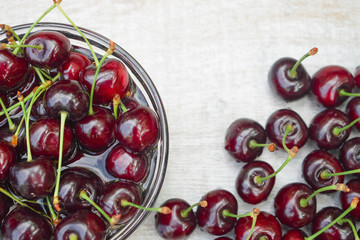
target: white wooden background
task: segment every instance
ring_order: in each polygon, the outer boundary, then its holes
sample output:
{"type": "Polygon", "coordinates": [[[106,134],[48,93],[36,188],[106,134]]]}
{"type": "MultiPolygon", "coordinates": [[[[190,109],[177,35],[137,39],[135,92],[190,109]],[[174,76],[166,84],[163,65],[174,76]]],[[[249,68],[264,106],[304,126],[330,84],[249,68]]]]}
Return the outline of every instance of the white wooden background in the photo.
{"type": "MultiPolygon", "coordinates": [[[[271,92],[267,83],[267,72],[273,62],[281,57],[287,56],[298,58],[314,46],[319,47],[319,53],[305,61],[304,65],[311,75],[323,66],[333,64],[341,65],[353,72],[360,61],[360,6],[358,1],[325,0],[321,1],[291,0],[263,0],[259,1],[247,0],[119,0],[63,0],[62,6],[77,25],[94,30],[112,39],[124,48],[141,63],[156,84],[166,108],[170,132],[170,151],[167,175],[157,202],[157,206],[169,198],[177,197],[185,199],[191,203],[198,201],[202,195],[216,188],[224,188],[236,194],[234,185],[236,176],[243,164],[237,163],[224,151],[224,136],[227,128],[236,118],[245,117],[254,119],[264,125],[268,116],[277,109],[290,107],[298,112],[308,125],[312,117],[321,109],[310,96],[294,103],[286,103],[271,92]]],[[[7,1],[1,0],[1,9],[0,22],[12,25],[32,22],[52,4],[52,0],[38,0],[34,1],[20,0],[7,1]]],[[[273,199],[278,189],[285,183],[302,180],[300,170],[302,160],[310,150],[315,148],[311,142],[301,149],[296,158],[278,175],[274,189],[268,200],[257,207],[261,210],[273,213],[273,199]]],[[[151,214],[143,224],[130,238],[134,240],[141,239],[161,239],[157,234],[154,227],[154,214],[151,214]]],[[[272,154],[265,152],[260,159],[267,161],[276,169],[287,156],[283,151],[272,154]]],[[[66,19],[56,9],[43,20],[67,23],[66,19]]],[[[190,239],[215,239],[198,229],[191,235],[190,239]]],[[[331,197],[322,196],[317,200],[334,205],[338,205],[338,194],[331,197]]],[[[238,196],[240,213],[250,212],[253,206],[243,203],[238,196]]],[[[234,237],[232,232],[229,236],[234,237]]]]}

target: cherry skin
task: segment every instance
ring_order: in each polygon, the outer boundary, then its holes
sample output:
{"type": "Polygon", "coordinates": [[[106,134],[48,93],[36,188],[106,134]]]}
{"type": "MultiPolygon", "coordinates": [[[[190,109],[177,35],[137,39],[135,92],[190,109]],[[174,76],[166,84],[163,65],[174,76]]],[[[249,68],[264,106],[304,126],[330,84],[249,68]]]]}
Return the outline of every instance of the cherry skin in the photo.
{"type": "Polygon", "coordinates": [[[254,160],[254,159],[262,154],[263,148],[261,147],[251,147],[250,144],[251,141],[256,141],[256,143],[265,144],[267,136],[264,128],[258,123],[250,119],[245,118],[241,118],[233,122],[227,130],[225,138],[225,149],[239,162],[249,162],[254,160]]]}
{"type": "Polygon", "coordinates": [[[106,163],[105,164],[107,172],[111,175],[116,178],[130,180],[128,181],[140,182],[145,179],[149,172],[149,163],[148,159],[145,154],[134,154],[130,152],[120,145],[116,145],[111,151],[108,155],[106,159],[106,163]]]}
{"type": "Polygon", "coordinates": [[[9,181],[11,186],[15,193],[24,198],[31,200],[35,200],[43,198],[50,194],[55,184],[55,169],[52,162],[48,158],[42,157],[30,162],[25,161],[16,163],[10,168],[9,177],[9,181]]]}
{"type": "MultiPolygon", "coordinates": [[[[314,150],[306,156],[303,162],[302,167],[302,172],[304,177],[306,181],[312,188],[316,190],[326,186],[333,185],[339,183],[343,183],[344,179],[344,175],[336,176],[332,176],[328,178],[324,178],[321,176],[322,172],[335,173],[340,172],[344,172],[340,162],[336,158],[336,157],[329,153],[323,150],[314,150]]],[[[335,191],[333,190],[329,191],[325,191],[322,193],[329,193],[335,191]]]]}
{"type": "MultiPolygon", "coordinates": [[[[346,185],[350,188],[350,192],[341,192],[340,195],[340,200],[342,208],[345,210],[349,207],[352,200],[350,197],[354,198],[355,197],[360,197],[360,179],[356,179],[358,178],[348,181],[346,185]]],[[[349,214],[354,220],[360,220],[360,208],[358,205],[356,208],[352,210],[349,214]]]]}
{"type": "Polygon", "coordinates": [[[292,228],[300,228],[307,225],[311,222],[313,218],[316,213],[316,198],[312,198],[308,203],[306,207],[302,207],[300,204],[300,199],[307,199],[313,192],[311,188],[307,185],[302,183],[292,183],[286,185],[280,189],[275,198],[274,204],[276,216],[282,224],[286,225],[292,228]]]}
{"type": "Polygon", "coordinates": [[[286,146],[290,149],[295,146],[301,148],[306,142],[308,138],[308,129],[306,125],[300,116],[295,112],[289,109],[281,109],[274,112],[268,119],[266,125],[266,129],[267,135],[270,141],[276,144],[278,147],[283,148],[282,142],[284,134],[285,134],[287,125],[291,125],[294,129],[290,132],[289,132],[285,140],[286,146]]]}
{"type": "Polygon", "coordinates": [[[105,108],[99,107],[94,107],[94,113],[91,115],[87,115],[80,120],[74,123],[74,132],[77,139],[82,147],[87,150],[93,152],[98,152],[103,150],[107,148],[113,142],[115,138],[114,129],[115,124],[115,120],[111,112],[105,108]]]}
{"type": "Polygon", "coordinates": [[[16,153],[13,147],[6,142],[4,141],[0,141],[0,183],[6,181],[8,178],[9,173],[11,166],[13,166],[15,164],[16,160],[16,153]]]}
{"type": "Polygon", "coordinates": [[[238,207],[236,198],[229,192],[225,190],[221,189],[217,189],[210,192],[203,196],[201,200],[207,202],[207,206],[205,207],[198,206],[196,214],[197,219],[200,229],[209,233],[213,235],[223,235],[227,233],[232,230],[236,222],[236,218],[225,216],[223,212],[226,210],[233,214],[237,214],[238,207]]]}
{"type": "MultiPolygon", "coordinates": [[[[119,94],[121,98],[125,97],[129,90],[130,78],[127,72],[126,67],[118,60],[112,59],[105,60],[100,69],[96,82],[94,94],[94,101],[101,104],[111,103],[115,94],[119,94]]],[[[89,92],[91,90],[95,75],[96,70],[96,66],[93,64],[91,64],[82,71],[80,77],[80,82],[86,86],[89,92]]]]}
{"type": "Polygon", "coordinates": [[[305,232],[299,229],[292,229],[290,230],[285,234],[284,235],[282,238],[282,240],[304,240],[307,235],[305,232]]]}
{"type": "Polygon", "coordinates": [[[276,61],[271,67],[268,74],[268,81],[270,88],[286,101],[291,101],[299,99],[304,96],[310,91],[311,87],[311,79],[309,75],[301,63],[296,70],[298,76],[291,78],[289,73],[298,60],[294,60],[296,59],[285,57],[287,58],[282,58],[276,61]]]}
{"type": "MultiPolygon", "coordinates": [[[[16,153],[19,155],[21,155],[25,153],[26,152],[25,139],[25,127],[23,123],[22,125],[19,132],[17,144],[15,148],[16,153]]],[[[10,130],[9,130],[8,126],[4,126],[0,128],[0,141],[2,140],[10,144],[12,143],[14,132],[10,130]]],[[[19,123],[20,121],[16,119],[14,122],[17,125],[15,126],[19,126],[19,123]]]]}
{"type": "MultiPolygon", "coordinates": [[[[260,212],[260,213],[257,217],[257,219],[254,230],[249,240],[255,240],[264,237],[268,240],[280,240],[282,235],[282,231],[281,226],[277,219],[272,215],[268,213],[264,212],[260,212]]],[[[236,240],[246,240],[250,232],[252,224],[252,217],[245,217],[243,218],[239,218],[236,224],[235,229],[236,240]]]]}
{"type": "Polygon", "coordinates": [[[53,235],[53,228],[50,222],[46,219],[40,215],[25,207],[17,207],[8,214],[4,220],[2,228],[2,234],[3,240],[21,239],[32,240],[39,240],[52,239],[53,235]]]}
{"type": "Polygon", "coordinates": [[[342,128],[346,126],[350,123],[349,119],[346,114],[336,109],[326,109],[315,116],[312,120],[309,129],[309,135],[312,140],[315,141],[319,148],[327,149],[327,150],[339,148],[348,137],[350,133],[351,127],[341,132],[337,135],[333,133],[334,128],[342,128]]]}
{"type": "Polygon", "coordinates": [[[116,123],[115,130],[115,135],[118,141],[124,146],[134,152],[141,152],[155,145],[159,139],[160,135],[160,132],[158,120],[156,113],[148,107],[144,106],[140,106],[132,110],[126,112],[120,116],[116,123]]]}
{"type": "MultiPolygon", "coordinates": [[[[339,155],[339,159],[346,170],[355,170],[360,168],[360,139],[359,137],[355,137],[345,142],[340,149],[339,155]]],[[[360,173],[356,173],[352,175],[354,175],[358,177],[360,177],[360,173]]]]}
{"type": "Polygon", "coordinates": [[[354,76],[354,80],[356,84],[357,87],[360,88],[360,66],[356,67],[356,68],[354,76]]]}
{"type": "Polygon", "coordinates": [[[59,187],[59,200],[61,205],[61,209],[68,213],[74,212],[81,209],[85,209],[89,210],[93,207],[88,201],[80,199],[79,195],[82,190],[85,190],[90,199],[91,199],[96,203],[103,189],[103,185],[101,180],[95,173],[83,168],[75,167],[64,170],[61,175],[61,179],[59,187]]]}
{"type": "MultiPolygon", "coordinates": [[[[340,209],[335,207],[326,207],[322,209],[315,215],[312,226],[312,234],[314,234],[326,226],[334,220],[340,215],[344,212],[340,209]]],[[[350,225],[348,223],[344,223],[342,224],[336,223],[317,237],[316,239],[320,240],[337,239],[349,240],[354,239],[354,235],[350,225]]],[[[347,214],[346,218],[352,221],[351,216],[350,218],[347,214]]]]}
{"type": "Polygon", "coordinates": [[[57,71],[61,73],[61,77],[62,79],[71,80],[79,80],[81,71],[91,64],[90,60],[82,54],[75,52],[70,52],[70,53],[68,57],[62,64],[58,69],[59,70],[57,71]]]}
{"type": "Polygon", "coordinates": [[[10,198],[9,198],[2,193],[0,193],[0,224],[2,221],[8,213],[10,208],[12,204],[10,200],[10,198]]]}
{"type": "Polygon", "coordinates": [[[253,204],[257,204],[267,199],[274,185],[275,181],[275,177],[265,180],[260,184],[256,182],[255,178],[256,176],[261,177],[266,177],[270,175],[274,172],[273,168],[267,163],[262,161],[253,161],[244,165],[236,179],[236,189],[240,197],[247,203],[253,204]]]}
{"type": "Polygon", "coordinates": [[[80,210],[66,217],[62,220],[60,222],[56,227],[54,233],[54,240],[68,240],[70,234],[76,235],[78,240],[99,239],[105,239],[106,230],[106,226],[103,220],[98,216],[92,212],[83,210],[80,210]]]}
{"type": "Polygon", "coordinates": [[[161,207],[167,207],[171,210],[171,214],[156,213],[155,218],[155,226],[158,233],[162,238],[167,239],[185,239],[195,230],[196,226],[196,216],[192,210],[188,213],[186,217],[181,216],[182,211],[187,210],[190,206],[186,201],[177,198],[173,198],[168,200],[161,205],[161,207]]]}
{"type": "Polygon", "coordinates": [[[36,120],[38,119],[47,117],[49,115],[46,110],[45,106],[45,102],[43,100],[44,94],[42,94],[34,103],[31,110],[31,115],[30,115],[32,119],[36,120]]]}
{"type": "Polygon", "coordinates": [[[134,183],[126,181],[120,181],[112,182],[107,185],[104,189],[102,193],[99,198],[99,202],[98,203],[101,208],[111,217],[115,215],[121,214],[120,221],[117,223],[121,224],[126,222],[130,220],[134,215],[137,210],[135,207],[127,206],[126,207],[122,206],[121,201],[124,200],[139,205],[141,204],[142,200],[141,190],[140,190],[139,186],[134,183]]]}
{"type": "Polygon", "coordinates": [[[27,61],[32,65],[40,68],[44,68],[51,69],[59,67],[67,58],[70,53],[71,47],[70,40],[66,36],[59,32],[51,31],[39,31],[28,36],[24,43],[25,45],[41,46],[41,50],[34,48],[24,48],[24,55],[27,61]]]}
{"type": "MultiPolygon", "coordinates": [[[[360,117],[360,98],[358,97],[353,97],[348,103],[346,107],[346,113],[349,118],[349,121],[353,121],[358,118],[360,117]]],[[[356,129],[360,131],[360,122],[358,122],[353,125],[357,128],[356,129]]]]}
{"type": "Polygon", "coordinates": [[[0,50],[0,90],[6,92],[15,90],[26,80],[29,69],[29,65],[25,58],[16,56],[10,50],[4,49],[6,50],[0,50]]]}
{"type": "Polygon", "coordinates": [[[325,107],[330,108],[334,108],[342,104],[347,98],[346,96],[340,96],[339,94],[340,90],[344,90],[347,92],[351,92],[355,85],[354,77],[344,68],[340,66],[327,66],[322,68],[314,74],[312,79],[313,85],[312,90],[318,101],[320,103],[325,107]]]}

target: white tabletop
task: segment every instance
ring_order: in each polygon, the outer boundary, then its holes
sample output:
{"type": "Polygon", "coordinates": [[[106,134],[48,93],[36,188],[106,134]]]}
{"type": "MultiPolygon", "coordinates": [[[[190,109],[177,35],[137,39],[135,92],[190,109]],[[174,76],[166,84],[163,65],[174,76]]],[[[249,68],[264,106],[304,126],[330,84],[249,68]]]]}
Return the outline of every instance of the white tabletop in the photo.
{"type": "MultiPolygon", "coordinates": [[[[264,125],[269,115],[276,110],[282,108],[291,108],[299,113],[308,125],[314,115],[321,109],[312,98],[306,97],[296,102],[286,103],[270,90],[267,81],[268,70],[273,62],[284,56],[299,58],[311,48],[315,46],[319,48],[319,54],[306,60],[303,64],[311,75],[323,66],[332,64],[341,65],[353,73],[360,60],[359,41],[360,6],[356,0],[342,1],[329,0],[317,1],[295,0],[228,0],[224,1],[214,0],[195,1],[191,0],[78,0],[74,1],[63,0],[62,7],[77,25],[94,30],[112,39],[130,53],[146,70],[157,87],[166,109],[170,133],[170,152],[166,178],[156,204],[159,205],[168,199],[175,197],[182,198],[191,203],[197,202],[206,192],[219,188],[227,189],[235,195],[239,202],[239,213],[250,212],[254,206],[244,203],[235,192],[235,179],[239,171],[244,164],[235,162],[224,149],[224,138],[226,129],[235,119],[243,117],[252,118],[264,125]]],[[[32,22],[52,4],[52,0],[39,0],[35,1],[15,0],[4,4],[5,0],[1,5],[1,23],[12,25],[32,22]]],[[[280,187],[286,183],[303,180],[300,173],[302,160],[310,150],[314,149],[313,143],[309,142],[277,178],[275,186],[268,200],[256,206],[261,210],[273,213],[273,199],[280,187]]],[[[154,228],[154,214],[151,214],[130,239],[161,239],[154,228]]],[[[265,152],[259,159],[268,161],[276,170],[287,156],[284,152],[279,151],[275,153],[265,152]]],[[[67,23],[65,19],[56,9],[43,20],[67,23]]],[[[338,195],[334,193],[333,197],[321,196],[318,200],[338,207],[338,195]]],[[[189,239],[212,239],[216,238],[197,229],[189,239]]],[[[234,238],[234,232],[227,235],[234,238]]]]}

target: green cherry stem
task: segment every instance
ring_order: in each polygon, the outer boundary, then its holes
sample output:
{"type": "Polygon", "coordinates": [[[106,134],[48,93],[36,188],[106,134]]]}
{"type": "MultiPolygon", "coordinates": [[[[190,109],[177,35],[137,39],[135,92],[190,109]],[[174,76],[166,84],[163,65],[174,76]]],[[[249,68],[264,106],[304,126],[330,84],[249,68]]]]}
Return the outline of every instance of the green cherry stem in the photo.
{"type": "Polygon", "coordinates": [[[163,214],[170,214],[172,212],[170,208],[166,206],[161,207],[157,208],[147,208],[130,202],[124,199],[122,200],[121,201],[121,206],[124,207],[130,206],[139,209],[148,211],[152,211],[159,212],[163,214]]]}
{"type": "Polygon", "coordinates": [[[341,172],[331,173],[325,170],[320,173],[320,177],[323,179],[329,179],[330,177],[337,176],[348,175],[353,174],[360,173],[360,168],[358,169],[352,170],[341,172]]]}
{"type": "Polygon", "coordinates": [[[314,55],[318,52],[318,48],[315,47],[313,48],[302,57],[298,60],[291,70],[289,71],[288,76],[293,79],[297,77],[297,73],[296,71],[298,67],[304,59],[305,59],[310,56],[314,55]]]}
{"type": "Polygon", "coordinates": [[[45,81],[44,77],[42,73],[39,68],[32,66],[33,70],[34,69],[42,83],[46,82],[45,81]]]}
{"type": "Polygon", "coordinates": [[[22,41],[21,40],[19,37],[13,30],[9,25],[4,24],[0,24],[0,28],[4,31],[9,32],[12,36],[16,36],[15,37],[18,41],[22,41]]]}
{"type": "Polygon", "coordinates": [[[338,224],[343,225],[341,224],[347,223],[349,224],[353,232],[354,236],[354,240],[359,240],[359,236],[357,232],[356,227],[355,227],[353,222],[351,220],[344,218],[340,220],[339,219],[338,224]]]}
{"type": "Polygon", "coordinates": [[[342,88],[339,92],[339,96],[346,96],[355,97],[359,97],[360,95],[360,93],[357,93],[347,92],[343,89],[342,88]]]}
{"type": "Polygon", "coordinates": [[[13,132],[14,131],[16,127],[14,123],[13,122],[10,117],[7,109],[6,108],[6,107],[1,98],[0,99],[0,104],[2,108],[4,113],[5,113],[8,123],[9,126],[9,130],[13,132]]]}
{"type": "Polygon", "coordinates": [[[58,216],[54,211],[50,202],[50,199],[48,195],[46,198],[46,199],[48,207],[52,220],[54,226],[56,226],[60,221],[58,216]]]}
{"type": "Polygon", "coordinates": [[[313,240],[329,228],[335,224],[341,219],[345,216],[351,211],[356,208],[357,205],[359,201],[360,200],[356,197],[354,197],[348,209],[346,209],[343,213],[330,223],[326,226],[314,234],[309,237],[306,237],[303,239],[308,240],[313,240]]]}
{"type": "Polygon", "coordinates": [[[285,141],[289,133],[291,133],[293,130],[293,126],[291,125],[286,125],[286,127],[284,135],[282,140],[282,144],[285,151],[289,153],[290,150],[286,145],[285,141]]]}
{"type": "Polygon", "coordinates": [[[18,138],[20,131],[21,128],[23,123],[24,123],[25,119],[25,114],[24,114],[17,128],[17,129],[12,138],[11,145],[15,148],[17,146],[18,142],[18,138]]]}
{"type": "Polygon", "coordinates": [[[180,214],[182,218],[187,218],[189,213],[190,211],[191,213],[191,210],[197,206],[206,207],[207,205],[207,201],[204,200],[199,202],[195,204],[194,204],[186,209],[186,210],[181,211],[180,214]]]}
{"type": "Polygon", "coordinates": [[[325,191],[334,190],[345,192],[349,192],[351,190],[345,184],[337,183],[337,184],[324,187],[317,190],[312,193],[308,198],[304,199],[305,198],[300,199],[300,206],[304,208],[308,206],[308,202],[317,195],[317,194],[325,191]]]}
{"type": "Polygon", "coordinates": [[[76,234],[72,233],[70,233],[69,238],[69,240],[78,240],[78,238],[76,234]]]}
{"type": "Polygon", "coordinates": [[[41,50],[42,48],[43,47],[39,44],[40,45],[28,45],[20,44],[14,45],[3,43],[1,44],[0,45],[0,50],[7,49],[15,48],[19,47],[24,48],[36,48],[37,50],[41,50]]]}
{"type": "Polygon", "coordinates": [[[253,148],[262,147],[267,147],[270,152],[274,152],[276,148],[276,145],[274,143],[266,144],[259,143],[255,140],[251,140],[249,143],[249,147],[255,149],[253,148]]]}
{"type": "Polygon", "coordinates": [[[63,155],[63,150],[64,132],[67,115],[68,117],[69,113],[65,111],[60,111],[60,130],[59,155],[57,172],[56,179],[56,183],[54,192],[53,201],[54,208],[58,211],[60,211],[59,193],[59,189],[61,172],[63,155]]]}
{"type": "Polygon", "coordinates": [[[337,136],[342,132],[350,128],[355,124],[360,121],[360,118],[358,118],[354,120],[349,124],[344,127],[340,128],[341,127],[335,127],[332,132],[335,136],[337,136]]]}

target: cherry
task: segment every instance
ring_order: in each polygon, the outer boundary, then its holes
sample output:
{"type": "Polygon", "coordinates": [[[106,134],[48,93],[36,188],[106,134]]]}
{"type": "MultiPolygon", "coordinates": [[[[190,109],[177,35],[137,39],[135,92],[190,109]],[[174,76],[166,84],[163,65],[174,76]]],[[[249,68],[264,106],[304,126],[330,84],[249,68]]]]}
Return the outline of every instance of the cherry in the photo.
{"type": "Polygon", "coordinates": [[[41,94],[39,98],[36,100],[35,101],[33,106],[31,110],[31,117],[36,120],[40,118],[45,118],[49,115],[48,114],[45,107],[45,102],[43,100],[44,94],[41,94]]]}
{"type": "Polygon", "coordinates": [[[51,239],[53,235],[53,228],[51,224],[47,219],[25,207],[17,207],[8,214],[4,220],[2,227],[2,236],[4,240],[21,239],[33,240],[46,239],[51,239]]]}
{"type": "Polygon", "coordinates": [[[241,118],[233,122],[227,130],[225,138],[225,149],[239,162],[248,162],[253,161],[256,157],[260,156],[263,150],[263,147],[266,142],[267,135],[265,129],[258,123],[250,119],[245,118],[241,118]]]}
{"type": "MultiPolygon", "coordinates": [[[[342,183],[344,180],[344,176],[334,176],[330,177],[326,176],[326,173],[335,173],[344,172],[340,162],[336,158],[336,157],[329,153],[323,150],[314,150],[306,156],[304,160],[302,165],[302,169],[303,175],[306,181],[310,186],[316,190],[326,186],[333,185],[337,183],[342,183]]],[[[328,193],[333,191],[327,191],[323,193],[328,193]]]]}
{"type": "Polygon", "coordinates": [[[115,135],[118,141],[127,148],[134,152],[141,152],[155,145],[159,139],[160,133],[159,125],[156,113],[148,107],[144,106],[140,106],[132,110],[126,112],[120,116],[116,123],[115,130],[115,135]]]}
{"type": "Polygon", "coordinates": [[[11,131],[8,127],[4,127],[0,128],[0,140],[7,142],[13,146],[15,146],[15,150],[18,155],[20,155],[24,154],[26,150],[25,141],[25,129],[24,124],[20,124],[21,122],[20,123],[17,119],[15,122],[16,126],[21,127],[17,130],[19,131],[15,138],[14,137],[14,136],[16,132],[11,131]]]}
{"type": "MultiPolygon", "coordinates": [[[[282,235],[282,231],[281,226],[277,219],[272,215],[268,213],[264,212],[259,212],[261,213],[257,216],[257,220],[250,240],[261,239],[276,240],[280,240],[282,235]]],[[[236,224],[235,229],[236,240],[246,240],[249,234],[252,224],[252,218],[250,217],[239,218],[236,224]]]]}
{"type": "Polygon", "coordinates": [[[219,237],[217,238],[213,239],[215,240],[233,240],[231,238],[227,237],[219,237]]]}
{"type": "Polygon", "coordinates": [[[312,120],[309,129],[309,135],[312,140],[316,142],[319,148],[328,149],[334,149],[339,148],[348,137],[350,133],[351,128],[348,128],[350,122],[346,114],[339,110],[335,109],[326,109],[315,116],[312,120]]]}
{"type": "Polygon", "coordinates": [[[106,159],[106,163],[105,164],[107,172],[116,178],[128,180],[136,182],[140,182],[145,179],[149,172],[149,160],[145,154],[134,154],[130,152],[120,145],[116,145],[111,151],[108,155],[106,159]]]}
{"type": "Polygon", "coordinates": [[[340,66],[326,66],[317,71],[312,78],[313,86],[312,90],[318,101],[320,103],[325,107],[329,108],[333,108],[338,106],[342,104],[347,98],[346,92],[351,92],[355,85],[354,77],[344,68],[340,66]]]}
{"type": "MultiPolygon", "coordinates": [[[[346,107],[346,113],[349,118],[349,121],[353,121],[359,118],[360,118],[360,98],[358,97],[353,97],[348,103],[346,107]]],[[[353,125],[359,130],[360,130],[360,121],[353,125]]]]}
{"type": "MultiPolygon", "coordinates": [[[[100,69],[99,73],[96,79],[96,83],[95,87],[94,96],[95,101],[99,103],[104,104],[112,102],[113,98],[115,94],[119,94],[121,98],[125,97],[129,89],[130,78],[126,70],[126,68],[119,60],[113,59],[106,59],[102,65],[100,69]]],[[[80,82],[84,84],[88,89],[90,93],[92,86],[94,80],[97,67],[95,64],[91,64],[82,71],[80,75],[80,82]]]]}
{"type": "Polygon", "coordinates": [[[214,235],[222,235],[227,233],[232,230],[236,222],[236,218],[227,215],[228,213],[233,214],[237,214],[238,205],[235,197],[229,192],[225,190],[221,189],[217,189],[207,193],[201,200],[207,202],[207,207],[198,207],[196,214],[199,226],[202,230],[214,235]]]}
{"type": "Polygon", "coordinates": [[[357,87],[360,88],[360,66],[356,67],[354,76],[354,80],[356,84],[357,87]]]}
{"type": "Polygon", "coordinates": [[[11,91],[15,90],[26,80],[29,70],[29,65],[27,61],[22,57],[17,56],[8,50],[0,50],[0,90],[5,91],[11,91]]]}
{"type": "Polygon", "coordinates": [[[10,208],[12,204],[8,197],[7,198],[4,194],[0,193],[0,224],[5,217],[9,211],[10,208]]]}
{"type": "Polygon", "coordinates": [[[30,48],[28,47],[24,49],[24,55],[27,61],[35,67],[44,68],[50,69],[59,67],[67,58],[69,54],[71,49],[71,45],[70,41],[66,36],[59,32],[51,31],[39,31],[28,36],[24,43],[26,45],[40,46],[40,51],[36,48],[30,48]]]}
{"type": "Polygon", "coordinates": [[[68,57],[56,71],[61,73],[61,75],[62,79],[71,80],[79,80],[81,71],[91,64],[90,60],[85,56],[82,54],[75,52],[70,52],[69,56],[68,57]]]}
{"type": "Polygon", "coordinates": [[[282,238],[282,240],[304,240],[307,236],[307,234],[303,231],[299,229],[292,229],[290,230],[285,234],[284,235],[282,238]]]}
{"type": "Polygon", "coordinates": [[[66,217],[62,220],[60,222],[56,227],[54,232],[54,236],[55,240],[61,240],[76,239],[80,240],[95,239],[105,239],[106,230],[106,226],[103,220],[95,214],[89,211],[84,210],[80,210],[66,217]]]}
{"type": "MultiPolygon", "coordinates": [[[[356,170],[360,168],[360,138],[356,137],[351,139],[344,143],[342,147],[340,148],[339,159],[346,170],[356,170]]],[[[354,173],[355,176],[360,177],[360,173],[354,173]]]]}
{"type": "Polygon", "coordinates": [[[12,166],[15,164],[16,160],[16,153],[13,147],[8,144],[8,143],[4,141],[0,141],[0,182],[3,182],[7,180],[11,166],[12,166]]]}
{"type": "Polygon", "coordinates": [[[281,109],[274,112],[268,119],[266,125],[266,129],[267,135],[270,141],[275,143],[279,147],[284,149],[289,148],[296,146],[300,148],[305,144],[308,138],[308,130],[306,125],[300,116],[295,112],[289,109],[281,109]],[[285,145],[283,144],[284,136],[287,133],[285,140],[285,145]]]}
{"type": "Polygon", "coordinates": [[[110,111],[104,108],[100,107],[94,107],[94,112],[92,115],[88,115],[84,117],[80,120],[74,123],[74,131],[77,138],[81,146],[85,149],[92,152],[98,152],[103,150],[107,148],[114,141],[115,137],[114,130],[115,120],[110,111]]]}
{"type": "Polygon", "coordinates": [[[268,81],[270,88],[286,101],[290,101],[298,99],[306,95],[310,91],[311,85],[311,79],[309,75],[301,63],[307,56],[313,55],[317,53],[317,48],[313,48],[298,61],[294,59],[286,57],[285,58],[281,58],[274,63],[271,67],[268,74],[268,81]]]}
{"type": "MultiPolygon", "coordinates": [[[[360,197],[360,179],[353,179],[348,182],[347,181],[347,186],[352,190],[349,192],[341,192],[340,195],[340,199],[341,205],[343,209],[347,209],[350,206],[352,201],[354,197],[360,197]]],[[[360,207],[358,206],[348,214],[355,220],[360,220],[360,207]]]]}
{"type": "Polygon", "coordinates": [[[33,69],[34,68],[30,68],[29,73],[27,77],[23,83],[14,91],[10,92],[9,95],[10,101],[13,102],[13,103],[18,101],[17,97],[17,90],[18,91],[22,94],[25,96],[29,95],[33,90],[35,87],[39,86],[40,82],[40,80],[38,76],[33,69]]]}

